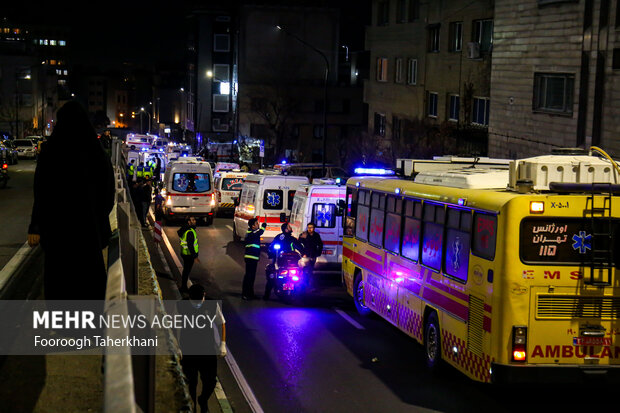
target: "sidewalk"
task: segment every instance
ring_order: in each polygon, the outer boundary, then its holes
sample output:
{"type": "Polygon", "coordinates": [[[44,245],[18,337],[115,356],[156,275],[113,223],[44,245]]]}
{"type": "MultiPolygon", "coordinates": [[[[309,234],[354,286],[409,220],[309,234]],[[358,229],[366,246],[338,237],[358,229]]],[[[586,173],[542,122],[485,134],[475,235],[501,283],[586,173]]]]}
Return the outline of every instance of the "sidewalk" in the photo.
{"type": "MultiPolygon", "coordinates": [[[[157,276],[157,280],[164,300],[180,300],[182,297],[178,289],[181,278],[180,272],[176,265],[169,265],[168,263],[174,263],[174,259],[170,255],[169,251],[163,241],[159,242],[154,241],[152,227],[148,229],[144,228],[142,232],[147,245],[150,256],[151,262],[157,276]]],[[[215,391],[211,396],[208,402],[208,411],[211,413],[231,413],[232,409],[218,380],[215,391]]],[[[218,358],[218,370],[220,370],[222,365],[221,358],[218,358]]],[[[201,384],[199,379],[197,395],[200,395],[201,384]]],[[[149,220],[152,224],[152,216],[149,216],[149,220]]]]}

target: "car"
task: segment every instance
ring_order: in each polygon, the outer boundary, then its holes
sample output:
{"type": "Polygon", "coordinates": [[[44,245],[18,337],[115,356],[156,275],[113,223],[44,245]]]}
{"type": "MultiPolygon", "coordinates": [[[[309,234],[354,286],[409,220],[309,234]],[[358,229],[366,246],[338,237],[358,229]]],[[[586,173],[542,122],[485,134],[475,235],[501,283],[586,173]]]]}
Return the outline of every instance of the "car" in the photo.
{"type": "Polygon", "coordinates": [[[38,152],[38,145],[34,140],[30,139],[15,139],[14,143],[16,147],[20,158],[27,158],[36,159],[38,152]]]}
{"type": "Polygon", "coordinates": [[[18,163],[18,152],[12,140],[4,140],[0,141],[0,147],[4,147],[6,151],[5,156],[6,161],[9,165],[13,165],[18,163]]]}

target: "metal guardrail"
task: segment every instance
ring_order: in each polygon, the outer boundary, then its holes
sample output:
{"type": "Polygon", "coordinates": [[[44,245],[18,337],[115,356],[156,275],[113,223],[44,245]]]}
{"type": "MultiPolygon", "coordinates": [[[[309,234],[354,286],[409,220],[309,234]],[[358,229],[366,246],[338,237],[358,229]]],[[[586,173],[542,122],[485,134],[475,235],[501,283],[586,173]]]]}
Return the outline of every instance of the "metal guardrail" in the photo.
{"type": "MultiPolygon", "coordinates": [[[[116,186],[116,198],[114,208],[110,215],[112,234],[108,251],[108,275],[105,308],[106,313],[128,315],[128,294],[138,294],[138,254],[141,228],[127,190],[124,159],[120,141],[112,141],[111,159],[114,167],[116,186]]],[[[152,412],[154,408],[154,387],[151,383],[154,373],[154,356],[133,356],[130,349],[126,347],[121,354],[105,354],[104,367],[104,413],[120,413],[152,412]]],[[[125,337],[131,334],[129,328],[114,328],[105,333],[112,339],[125,337]]]]}

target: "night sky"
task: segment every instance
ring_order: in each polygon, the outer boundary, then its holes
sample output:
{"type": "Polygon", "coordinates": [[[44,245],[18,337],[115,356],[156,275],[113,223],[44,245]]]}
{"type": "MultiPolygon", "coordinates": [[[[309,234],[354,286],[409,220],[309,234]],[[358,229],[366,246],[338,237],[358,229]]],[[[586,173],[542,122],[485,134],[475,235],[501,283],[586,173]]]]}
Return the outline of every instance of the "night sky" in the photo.
{"type": "MultiPolygon", "coordinates": [[[[81,6],[76,7],[74,2],[57,3],[48,1],[33,6],[30,2],[18,0],[0,8],[0,17],[6,17],[19,23],[33,23],[68,26],[72,29],[72,63],[90,65],[116,66],[123,62],[157,64],[161,61],[170,62],[184,59],[187,36],[185,32],[187,25],[185,18],[195,5],[211,5],[220,4],[214,0],[192,1],[181,0],[162,2],[110,1],[77,3],[81,6]]],[[[360,40],[357,48],[363,48],[363,27],[370,11],[370,0],[255,0],[247,3],[290,5],[306,4],[315,7],[341,7],[342,25],[352,25],[353,31],[343,27],[341,40],[347,44],[354,44],[353,40],[346,37],[353,35],[360,40]]]]}

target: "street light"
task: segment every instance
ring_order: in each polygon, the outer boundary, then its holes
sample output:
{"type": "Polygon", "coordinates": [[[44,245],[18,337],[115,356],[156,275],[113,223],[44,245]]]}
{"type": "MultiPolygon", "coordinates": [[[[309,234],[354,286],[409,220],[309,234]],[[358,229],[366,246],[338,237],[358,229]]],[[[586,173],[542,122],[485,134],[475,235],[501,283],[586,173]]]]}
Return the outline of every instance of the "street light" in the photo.
{"type": "Polygon", "coordinates": [[[141,114],[140,118],[141,124],[141,133],[142,131],[142,112],[148,114],[148,120],[149,118],[148,127],[148,132],[150,135],[151,129],[151,116],[150,112],[146,111],[144,107],[142,107],[140,108],[141,114]]]}
{"type": "Polygon", "coordinates": [[[323,114],[323,129],[322,144],[323,148],[322,153],[322,162],[323,176],[326,176],[326,146],[327,124],[327,97],[328,85],[329,67],[329,63],[328,59],[325,54],[315,47],[287,30],[278,24],[276,27],[279,31],[282,31],[320,55],[323,59],[325,63],[324,91],[323,114]]]}

